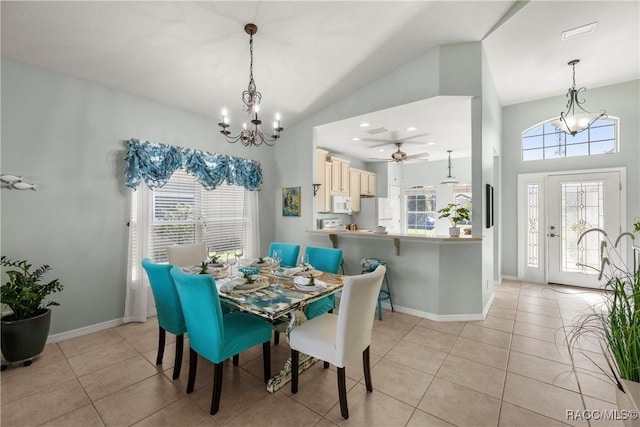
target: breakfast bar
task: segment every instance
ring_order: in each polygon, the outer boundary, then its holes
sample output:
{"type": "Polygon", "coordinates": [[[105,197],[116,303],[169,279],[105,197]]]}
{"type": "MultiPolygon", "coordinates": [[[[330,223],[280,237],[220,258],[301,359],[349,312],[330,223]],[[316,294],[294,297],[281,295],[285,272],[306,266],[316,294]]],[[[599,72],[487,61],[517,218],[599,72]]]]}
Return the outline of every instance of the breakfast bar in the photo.
{"type": "Polygon", "coordinates": [[[317,244],[327,246],[327,236],[332,246],[343,248],[345,274],[361,274],[360,261],[368,257],[376,257],[386,260],[391,283],[395,310],[409,314],[438,321],[483,320],[491,301],[492,293],[492,285],[482,281],[482,237],[423,236],[402,234],[386,234],[362,231],[312,229],[307,231],[313,240],[317,239],[317,244]]]}

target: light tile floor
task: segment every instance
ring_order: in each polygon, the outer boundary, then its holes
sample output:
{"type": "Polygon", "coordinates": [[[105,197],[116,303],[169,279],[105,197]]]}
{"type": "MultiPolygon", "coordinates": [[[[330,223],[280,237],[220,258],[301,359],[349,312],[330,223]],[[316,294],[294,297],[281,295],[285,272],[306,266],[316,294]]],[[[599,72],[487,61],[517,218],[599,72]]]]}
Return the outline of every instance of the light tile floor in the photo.
{"type": "MultiPolygon", "coordinates": [[[[299,393],[293,396],[287,386],[273,394],[268,393],[262,380],[261,346],[241,354],[239,368],[227,362],[224,374],[221,408],[215,417],[208,414],[212,388],[212,364],[199,360],[195,392],[185,395],[188,366],[188,349],[179,380],[171,381],[174,340],[169,334],[162,367],[156,367],[157,324],[154,318],[143,324],[129,324],[50,345],[30,367],[12,367],[1,374],[1,426],[219,426],[325,426],[340,425],[379,426],[524,426],[589,425],[588,421],[569,421],[566,410],[615,409],[615,387],[585,358],[576,360],[574,370],[566,348],[563,328],[599,295],[583,289],[547,286],[505,280],[495,293],[495,299],[485,321],[472,322],[436,322],[396,312],[385,311],[383,321],[375,320],[371,350],[373,393],[366,393],[360,358],[346,367],[350,417],[347,422],[340,417],[335,369],[324,370],[320,362],[300,375],[299,393]]],[[[279,346],[272,346],[272,369],[274,373],[281,369],[290,352],[283,338],[279,346]]],[[[592,422],[593,426],[623,424],[614,422],[592,422]]]]}

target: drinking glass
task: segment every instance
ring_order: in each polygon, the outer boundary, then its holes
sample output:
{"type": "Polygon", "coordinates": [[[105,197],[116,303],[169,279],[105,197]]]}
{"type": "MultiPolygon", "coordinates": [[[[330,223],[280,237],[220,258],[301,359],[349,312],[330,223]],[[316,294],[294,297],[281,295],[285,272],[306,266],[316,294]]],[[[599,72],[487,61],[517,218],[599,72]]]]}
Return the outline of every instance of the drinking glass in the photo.
{"type": "Polygon", "coordinates": [[[279,267],[282,260],[282,251],[279,249],[275,249],[272,254],[272,257],[274,261],[273,268],[276,272],[279,267]]]}
{"type": "Polygon", "coordinates": [[[226,257],[227,261],[228,266],[229,264],[230,272],[230,276],[233,276],[233,264],[234,266],[236,262],[236,258],[235,256],[230,254],[231,253],[227,253],[226,257]]]}

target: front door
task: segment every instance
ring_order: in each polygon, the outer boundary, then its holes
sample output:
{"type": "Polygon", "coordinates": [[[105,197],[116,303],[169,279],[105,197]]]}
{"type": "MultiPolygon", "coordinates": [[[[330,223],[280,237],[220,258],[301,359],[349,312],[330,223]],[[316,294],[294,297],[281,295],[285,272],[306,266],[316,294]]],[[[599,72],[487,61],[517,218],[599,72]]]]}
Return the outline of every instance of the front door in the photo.
{"type": "Polygon", "coordinates": [[[598,270],[600,266],[601,241],[606,240],[605,234],[598,232],[591,232],[578,241],[583,232],[589,229],[596,228],[604,231],[613,243],[620,232],[620,214],[621,210],[620,197],[620,171],[594,173],[554,175],[548,176],[548,220],[546,224],[548,271],[548,282],[589,287],[598,287],[602,285],[598,280],[598,270]]]}

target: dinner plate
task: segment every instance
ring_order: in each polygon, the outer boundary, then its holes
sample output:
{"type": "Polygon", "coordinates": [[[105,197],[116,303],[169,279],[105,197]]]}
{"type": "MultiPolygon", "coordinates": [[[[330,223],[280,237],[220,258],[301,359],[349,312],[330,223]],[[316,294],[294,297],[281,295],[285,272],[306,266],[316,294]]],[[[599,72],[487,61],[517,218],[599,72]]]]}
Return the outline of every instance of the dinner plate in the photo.
{"type": "Polygon", "coordinates": [[[305,285],[294,284],[294,285],[296,288],[296,289],[307,292],[318,291],[324,289],[324,286],[318,285],[313,286],[305,285]]]}

